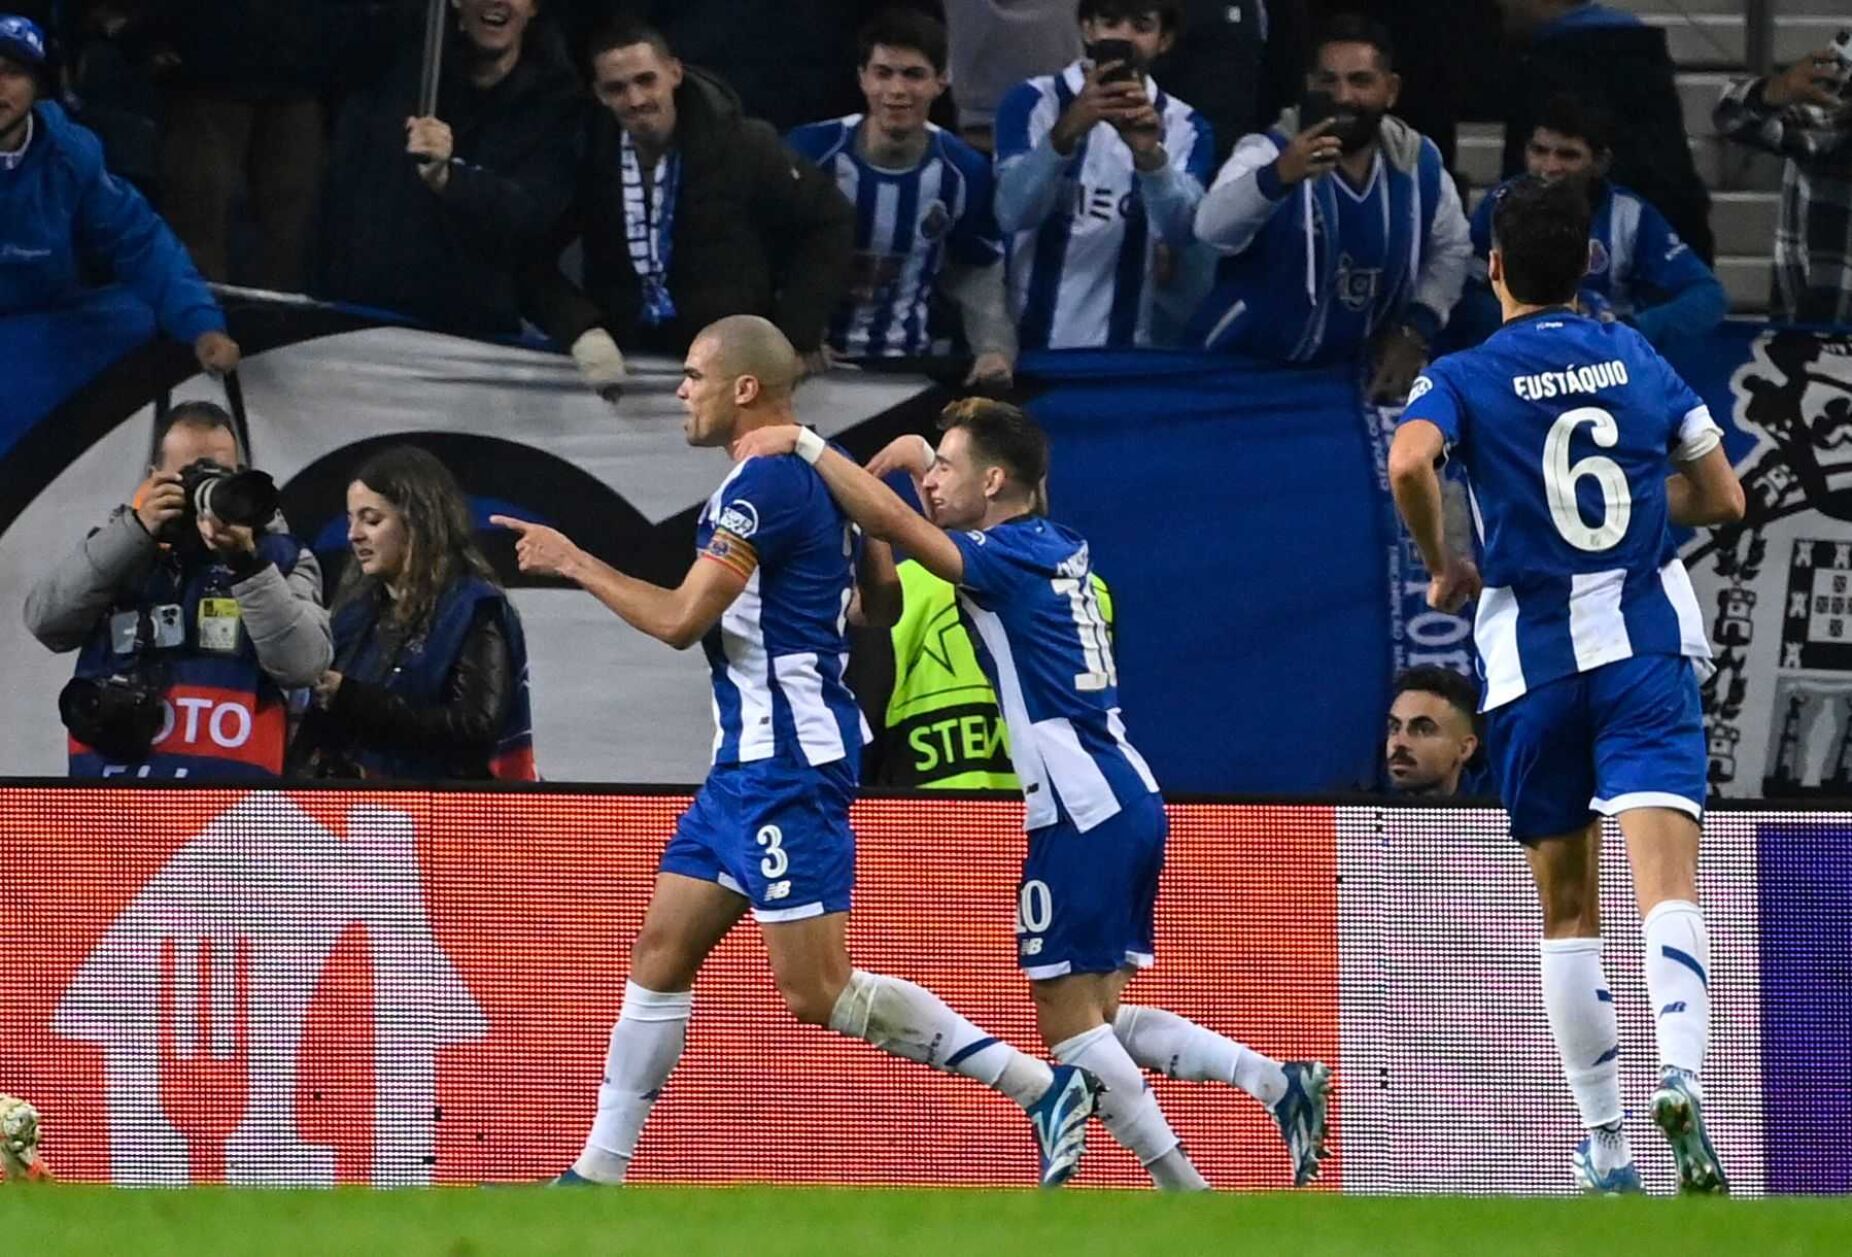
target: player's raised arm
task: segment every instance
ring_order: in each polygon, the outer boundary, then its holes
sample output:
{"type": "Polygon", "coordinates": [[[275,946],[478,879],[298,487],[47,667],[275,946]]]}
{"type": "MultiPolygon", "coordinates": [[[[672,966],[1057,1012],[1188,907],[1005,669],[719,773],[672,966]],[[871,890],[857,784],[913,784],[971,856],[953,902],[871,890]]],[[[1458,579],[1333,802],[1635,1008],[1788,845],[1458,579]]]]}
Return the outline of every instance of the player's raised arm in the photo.
{"type": "Polygon", "coordinates": [[[841,507],[869,536],[901,548],[930,571],[955,585],[962,583],[965,568],[962,553],[940,528],[918,514],[883,482],[831,448],[815,432],[792,425],[759,428],[741,437],[734,451],[740,456],[773,456],[795,453],[813,465],[841,507]]]}
{"type": "Polygon", "coordinates": [[[586,553],[555,528],[495,514],[490,522],[517,532],[516,558],[523,573],[560,576],[580,585],[633,627],[679,650],[689,648],[707,633],[742,591],[757,562],[749,544],[720,529],[676,589],[667,589],[624,574],[586,553]]]}

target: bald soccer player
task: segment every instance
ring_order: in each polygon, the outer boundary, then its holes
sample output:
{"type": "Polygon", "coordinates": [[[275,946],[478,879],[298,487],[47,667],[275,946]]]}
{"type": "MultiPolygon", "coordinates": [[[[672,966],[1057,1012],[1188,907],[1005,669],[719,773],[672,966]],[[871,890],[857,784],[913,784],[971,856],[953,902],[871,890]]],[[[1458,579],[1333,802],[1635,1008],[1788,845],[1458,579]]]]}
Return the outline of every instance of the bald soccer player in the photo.
{"type": "MultiPolygon", "coordinates": [[[[695,978],[709,953],[750,908],[765,941],[776,987],[798,1020],[830,1028],[904,1058],[974,1079],[1008,1096],[1028,1112],[1040,1147],[1042,1184],[1057,1187],[1077,1168],[1099,1085],[1084,1069],[1046,1064],[989,1035],[918,984],[853,968],[845,938],[853,881],[855,843],[847,815],[856,790],[863,724],[842,673],[850,617],[879,626],[898,618],[900,591],[888,547],[864,542],[808,462],[790,455],[736,461],[699,516],[695,561],[678,587],[670,590],[625,575],[585,553],[555,529],[499,516],[493,522],[517,531],[520,569],[572,579],[633,627],[680,650],[700,642],[709,662],[718,730],[710,774],[661,856],[655,892],[633,950],[621,1017],[612,1030],[595,1119],[582,1154],[556,1183],[622,1183],[649,1112],[683,1050],[695,978]]],[[[798,422],[792,400],[801,362],[784,335],[765,318],[735,315],[704,328],[687,352],[680,389],[688,444],[728,450],[753,429],[798,422]]]]}

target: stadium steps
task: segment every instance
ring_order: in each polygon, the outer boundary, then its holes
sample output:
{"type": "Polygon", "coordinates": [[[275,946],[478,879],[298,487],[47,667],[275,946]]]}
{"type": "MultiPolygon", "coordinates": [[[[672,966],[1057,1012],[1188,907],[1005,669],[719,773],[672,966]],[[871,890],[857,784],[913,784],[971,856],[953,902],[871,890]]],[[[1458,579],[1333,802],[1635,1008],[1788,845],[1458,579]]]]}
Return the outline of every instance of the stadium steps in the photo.
{"type": "MultiPolygon", "coordinates": [[[[1765,312],[1769,287],[1769,260],[1783,163],[1777,158],[1719,140],[1710,119],[1714,105],[1729,82],[1746,72],[1747,41],[1743,0],[1677,0],[1677,12],[1669,0],[1606,0],[1666,29],[1669,49],[1679,67],[1678,84],[1683,115],[1695,165],[1713,196],[1712,225],[1717,241],[1716,271],[1729,296],[1732,313],[1751,315],[1765,312]]],[[[1852,7],[1844,0],[1781,0],[1775,44],[1776,58],[1784,63],[1830,41],[1837,31],[1852,24],[1852,7]]],[[[1499,124],[1465,124],[1460,129],[1458,166],[1473,188],[1473,203],[1498,178],[1504,131],[1499,124]]]]}

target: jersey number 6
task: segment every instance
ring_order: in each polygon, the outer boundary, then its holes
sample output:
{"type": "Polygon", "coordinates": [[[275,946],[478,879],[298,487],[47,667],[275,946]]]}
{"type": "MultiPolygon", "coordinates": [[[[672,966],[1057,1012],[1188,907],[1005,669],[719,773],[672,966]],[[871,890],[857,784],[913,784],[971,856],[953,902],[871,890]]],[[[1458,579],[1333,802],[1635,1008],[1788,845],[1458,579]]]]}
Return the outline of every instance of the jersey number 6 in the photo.
{"type": "Polygon", "coordinates": [[[1612,413],[1598,407],[1581,407],[1564,412],[1553,424],[1546,437],[1542,469],[1549,510],[1559,533],[1573,546],[1588,553],[1612,549],[1626,534],[1633,504],[1625,474],[1616,462],[1600,455],[1591,455],[1572,464],[1569,460],[1572,435],[1583,423],[1592,425],[1591,436],[1598,448],[1611,448],[1618,442],[1618,427],[1612,413]],[[1600,522],[1592,527],[1585,523],[1577,504],[1578,481],[1593,476],[1600,498],[1600,522]]]}

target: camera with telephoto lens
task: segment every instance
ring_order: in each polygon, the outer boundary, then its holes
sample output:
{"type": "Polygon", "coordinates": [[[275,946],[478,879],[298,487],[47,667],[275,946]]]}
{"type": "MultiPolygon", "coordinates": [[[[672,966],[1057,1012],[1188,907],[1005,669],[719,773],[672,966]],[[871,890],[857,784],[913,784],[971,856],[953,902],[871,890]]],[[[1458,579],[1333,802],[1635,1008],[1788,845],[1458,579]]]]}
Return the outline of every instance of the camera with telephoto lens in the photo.
{"type": "Polygon", "coordinates": [[[162,686],[151,679],[117,674],[104,679],[74,677],[60,693],[58,702],[60,718],[72,735],[114,763],[136,763],[146,758],[165,721],[162,686]]]}
{"type": "Polygon", "coordinates": [[[201,458],[181,468],[178,474],[185,499],[185,510],[163,529],[162,539],[173,543],[197,535],[197,522],[202,515],[210,515],[224,524],[262,529],[280,510],[280,495],[269,473],[254,469],[233,470],[209,458],[201,458]]]}

